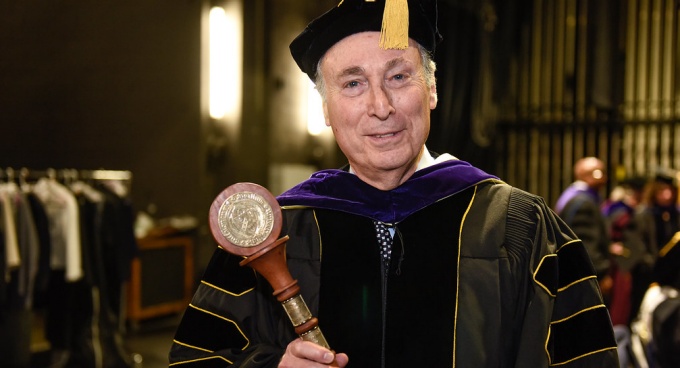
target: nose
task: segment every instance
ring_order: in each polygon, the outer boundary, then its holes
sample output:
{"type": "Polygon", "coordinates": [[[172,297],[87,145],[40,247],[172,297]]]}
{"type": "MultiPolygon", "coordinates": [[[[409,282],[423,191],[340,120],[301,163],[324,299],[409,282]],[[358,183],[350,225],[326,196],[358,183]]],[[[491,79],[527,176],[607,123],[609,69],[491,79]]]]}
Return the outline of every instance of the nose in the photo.
{"type": "Polygon", "coordinates": [[[387,119],[395,110],[392,104],[392,98],[382,85],[374,85],[371,89],[368,110],[369,115],[375,116],[381,120],[387,119]]]}

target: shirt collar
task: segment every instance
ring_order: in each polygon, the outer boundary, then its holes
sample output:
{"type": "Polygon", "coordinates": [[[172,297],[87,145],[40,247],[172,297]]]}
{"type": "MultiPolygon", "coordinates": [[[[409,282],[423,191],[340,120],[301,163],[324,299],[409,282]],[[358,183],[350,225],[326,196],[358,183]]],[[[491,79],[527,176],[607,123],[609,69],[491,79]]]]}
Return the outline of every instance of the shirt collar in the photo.
{"type": "MultiPolygon", "coordinates": [[[[426,146],[424,146],[423,153],[420,158],[416,168],[416,171],[429,167],[436,164],[450,160],[457,160],[457,158],[450,154],[446,153],[440,155],[436,158],[433,158],[426,146]]],[[[349,173],[356,174],[351,165],[349,168],[349,173]]]]}

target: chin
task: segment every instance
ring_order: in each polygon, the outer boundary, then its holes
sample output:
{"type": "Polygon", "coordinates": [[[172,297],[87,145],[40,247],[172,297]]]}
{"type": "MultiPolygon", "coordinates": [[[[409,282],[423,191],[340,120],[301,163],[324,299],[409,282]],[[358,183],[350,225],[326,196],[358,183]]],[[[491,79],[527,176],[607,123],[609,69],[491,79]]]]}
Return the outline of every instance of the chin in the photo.
{"type": "Polygon", "coordinates": [[[377,162],[374,166],[382,170],[387,171],[399,170],[401,169],[408,170],[412,165],[414,159],[406,160],[398,160],[391,159],[377,162]]]}

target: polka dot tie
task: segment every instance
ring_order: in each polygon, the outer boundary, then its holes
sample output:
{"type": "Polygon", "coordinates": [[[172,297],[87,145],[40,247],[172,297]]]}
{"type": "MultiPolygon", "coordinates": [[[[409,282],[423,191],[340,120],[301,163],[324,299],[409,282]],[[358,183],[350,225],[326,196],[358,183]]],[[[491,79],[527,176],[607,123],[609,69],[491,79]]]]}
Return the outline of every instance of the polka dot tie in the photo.
{"type": "Polygon", "coordinates": [[[376,234],[380,250],[381,257],[384,263],[386,271],[389,268],[389,264],[391,256],[393,239],[390,233],[386,224],[379,221],[374,222],[376,229],[376,234]]]}

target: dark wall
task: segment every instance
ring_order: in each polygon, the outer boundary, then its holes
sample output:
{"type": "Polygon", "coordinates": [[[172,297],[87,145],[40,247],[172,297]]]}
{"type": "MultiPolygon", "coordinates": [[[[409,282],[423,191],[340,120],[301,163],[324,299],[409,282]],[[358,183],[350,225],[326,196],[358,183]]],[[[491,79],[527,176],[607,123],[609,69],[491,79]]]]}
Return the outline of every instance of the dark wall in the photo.
{"type": "Polygon", "coordinates": [[[236,134],[224,131],[220,124],[206,117],[201,68],[202,19],[207,13],[210,2],[206,0],[85,2],[7,0],[0,3],[0,169],[23,167],[43,171],[49,168],[130,170],[133,174],[131,196],[136,210],[146,210],[152,203],[157,209],[156,218],[191,214],[200,224],[197,269],[201,269],[215,247],[207,225],[207,214],[213,199],[227,186],[240,181],[251,181],[267,186],[269,164],[297,162],[308,150],[304,143],[290,145],[290,126],[301,124],[298,118],[283,119],[298,102],[288,81],[300,76],[288,51],[288,44],[312,17],[335,4],[335,0],[316,3],[293,0],[244,0],[243,116],[236,134]],[[280,74],[270,69],[283,64],[288,64],[280,74]],[[288,96],[282,101],[275,96],[288,96]]]}
{"type": "Polygon", "coordinates": [[[57,168],[132,170],[133,174],[132,193],[135,206],[145,208],[150,202],[158,205],[158,215],[196,214],[204,210],[205,205],[196,199],[200,189],[201,126],[199,105],[200,69],[200,1],[144,1],[86,2],[9,0],[0,3],[0,145],[0,168],[8,167],[36,169],[57,168]]]}

